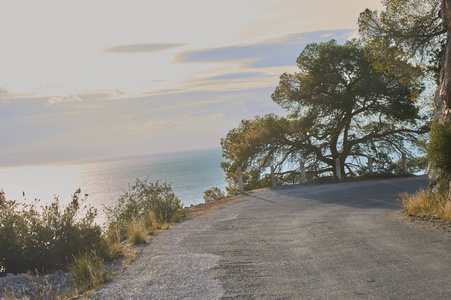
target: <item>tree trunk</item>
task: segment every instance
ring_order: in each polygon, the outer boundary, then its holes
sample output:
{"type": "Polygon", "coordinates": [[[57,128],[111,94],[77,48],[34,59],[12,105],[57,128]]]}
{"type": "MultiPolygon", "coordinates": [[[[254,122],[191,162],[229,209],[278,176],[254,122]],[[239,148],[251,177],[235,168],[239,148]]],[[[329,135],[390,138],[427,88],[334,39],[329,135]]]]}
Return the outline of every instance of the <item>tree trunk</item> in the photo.
{"type": "MultiPolygon", "coordinates": [[[[442,63],[442,68],[440,76],[440,85],[436,94],[435,101],[435,112],[434,121],[443,124],[451,124],[451,0],[442,0],[442,8],[440,12],[440,16],[446,25],[447,31],[446,45],[442,63]]],[[[430,182],[430,187],[434,193],[442,193],[450,188],[451,174],[448,174],[443,171],[438,169],[431,165],[429,165],[428,173],[430,182]]],[[[451,197],[451,191],[449,191],[451,197]]]]}
{"type": "Polygon", "coordinates": [[[450,45],[451,27],[451,0],[442,0],[442,5],[441,16],[442,20],[446,23],[447,32],[446,47],[444,55],[444,63],[442,67],[443,69],[440,88],[440,95],[442,102],[441,113],[440,120],[447,122],[451,122],[451,116],[450,112],[451,104],[451,49],[450,45]]]}

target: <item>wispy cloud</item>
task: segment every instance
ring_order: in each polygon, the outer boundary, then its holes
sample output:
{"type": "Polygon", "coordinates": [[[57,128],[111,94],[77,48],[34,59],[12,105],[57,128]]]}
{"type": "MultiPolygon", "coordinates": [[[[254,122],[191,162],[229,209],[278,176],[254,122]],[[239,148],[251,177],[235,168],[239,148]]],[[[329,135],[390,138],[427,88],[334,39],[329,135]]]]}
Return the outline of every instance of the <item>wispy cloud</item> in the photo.
{"type": "Polygon", "coordinates": [[[225,119],[226,115],[223,113],[212,113],[214,114],[201,115],[197,116],[189,115],[186,116],[182,119],[186,122],[195,123],[199,123],[208,122],[210,125],[211,123],[212,122],[217,122],[222,120],[225,119]]]}
{"type": "Polygon", "coordinates": [[[143,125],[146,127],[157,128],[161,127],[165,127],[169,125],[180,125],[181,123],[181,122],[177,120],[159,119],[150,119],[143,125]]]}
{"type": "Polygon", "coordinates": [[[228,80],[243,79],[247,78],[258,77],[263,75],[266,73],[260,72],[246,72],[248,73],[243,72],[241,73],[231,73],[214,76],[208,77],[207,80],[228,80]]]}
{"type": "Polygon", "coordinates": [[[319,38],[328,38],[331,37],[329,38],[333,37],[333,34],[332,33],[326,33],[320,36],[322,37],[319,38]]]}
{"type": "Polygon", "coordinates": [[[71,95],[65,96],[63,96],[53,97],[48,100],[47,105],[53,105],[63,103],[73,102],[77,101],[79,102],[83,102],[81,98],[79,96],[72,94],[71,95]]]}
{"type": "Polygon", "coordinates": [[[150,53],[162,51],[186,45],[185,43],[149,43],[145,44],[136,44],[122,45],[110,47],[103,50],[104,53],[150,53]]]}
{"type": "Polygon", "coordinates": [[[175,59],[175,63],[235,63],[243,65],[250,68],[262,68],[288,66],[295,64],[295,59],[308,43],[325,41],[333,38],[341,43],[347,40],[355,30],[342,29],[342,30],[322,31],[303,33],[290,34],[263,40],[257,43],[247,44],[241,44],[224,47],[195,50],[178,53],[175,59]]]}

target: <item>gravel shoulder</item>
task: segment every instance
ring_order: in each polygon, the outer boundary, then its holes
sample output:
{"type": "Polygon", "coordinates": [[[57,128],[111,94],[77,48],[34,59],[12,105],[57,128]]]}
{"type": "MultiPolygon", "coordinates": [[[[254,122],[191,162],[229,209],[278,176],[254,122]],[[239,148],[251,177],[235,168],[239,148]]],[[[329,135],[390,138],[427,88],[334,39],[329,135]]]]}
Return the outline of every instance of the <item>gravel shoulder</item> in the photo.
{"type": "Polygon", "coordinates": [[[451,239],[449,234],[418,222],[412,222],[403,216],[399,205],[393,202],[401,192],[413,192],[420,187],[427,187],[427,177],[417,177],[315,186],[298,186],[281,189],[264,189],[178,224],[154,238],[142,251],[136,261],[127,268],[121,276],[93,295],[98,299],[451,299],[451,239]]]}

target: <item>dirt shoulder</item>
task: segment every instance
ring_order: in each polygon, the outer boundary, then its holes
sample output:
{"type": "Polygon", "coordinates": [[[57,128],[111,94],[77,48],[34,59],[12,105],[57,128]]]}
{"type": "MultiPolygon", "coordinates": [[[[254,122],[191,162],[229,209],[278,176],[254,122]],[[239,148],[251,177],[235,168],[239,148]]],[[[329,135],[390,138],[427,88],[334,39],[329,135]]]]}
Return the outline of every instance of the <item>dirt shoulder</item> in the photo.
{"type": "Polygon", "coordinates": [[[264,188],[265,189],[260,189],[251,191],[236,195],[226,197],[220,200],[212,201],[207,203],[203,203],[195,205],[193,205],[187,208],[188,211],[187,216],[188,218],[192,218],[196,216],[200,215],[206,212],[226,205],[234,202],[238,200],[243,199],[249,196],[259,192],[261,191],[268,190],[264,188]]]}

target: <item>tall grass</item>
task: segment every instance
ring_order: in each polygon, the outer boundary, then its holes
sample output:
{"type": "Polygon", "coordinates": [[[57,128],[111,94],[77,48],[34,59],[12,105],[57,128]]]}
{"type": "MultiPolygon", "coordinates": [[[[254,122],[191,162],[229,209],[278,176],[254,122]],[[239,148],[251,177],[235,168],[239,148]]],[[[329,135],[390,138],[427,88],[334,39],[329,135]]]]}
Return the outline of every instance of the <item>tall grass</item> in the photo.
{"type": "Polygon", "coordinates": [[[423,217],[432,216],[449,220],[451,220],[451,202],[445,194],[435,194],[428,192],[422,189],[413,194],[403,193],[399,195],[400,197],[399,201],[401,202],[404,211],[406,215],[411,216],[418,216],[423,217]]]}
{"type": "Polygon", "coordinates": [[[105,271],[103,264],[103,259],[102,261],[94,251],[90,253],[84,253],[74,258],[73,262],[69,264],[68,268],[71,272],[72,279],[76,286],[78,291],[82,292],[101,285],[111,279],[105,271]]]}
{"type": "Polygon", "coordinates": [[[131,223],[129,225],[128,238],[131,244],[133,245],[144,244],[147,242],[146,239],[147,233],[146,228],[143,221],[136,221],[133,219],[131,223]]]}
{"type": "Polygon", "coordinates": [[[441,213],[442,218],[446,219],[447,220],[451,220],[451,201],[448,201],[444,204],[442,204],[442,215],[441,213]]]}
{"type": "Polygon", "coordinates": [[[152,211],[148,211],[148,212],[144,214],[143,218],[144,222],[144,226],[149,229],[152,228],[156,228],[158,225],[158,223],[154,212],[152,211]]]}

